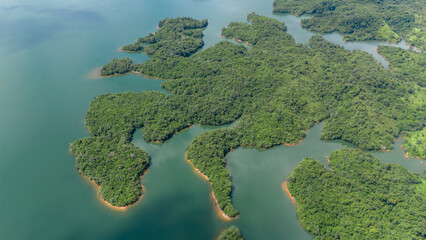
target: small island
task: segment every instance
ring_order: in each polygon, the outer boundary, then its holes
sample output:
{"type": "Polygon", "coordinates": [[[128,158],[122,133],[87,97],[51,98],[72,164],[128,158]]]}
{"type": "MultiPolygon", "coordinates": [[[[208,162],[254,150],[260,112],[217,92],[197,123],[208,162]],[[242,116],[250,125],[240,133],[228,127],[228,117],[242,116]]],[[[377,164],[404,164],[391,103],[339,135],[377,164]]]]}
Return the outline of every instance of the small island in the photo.
{"type": "Polygon", "coordinates": [[[114,206],[123,206],[135,202],[141,194],[140,178],[149,164],[149,157],[143,150],[135,148],[130,141],[132,135],[139,127],[146,142],[165,141],[181,130],[196,124],[219,126],[239,120],[235,127],[205,132],[196,137],[188,148],[186,155],[188,159],[200,173],[204,174],[212,185],[213,195],[221,212],[231,219],[237,216],[238,211],[232,203],[232,178],[226,167],[226,154],[241,146],[265,149],[281,144],[294,145],[303,139],[307,130],[319,121],[326,121],[321,138],[325,140],[342,139],[366,150],[389,150],[397,136],[402,132],[417,132],[425,127],[424,109],[417,105],[423,89],[414,78],[404,78],[402,82],[399,75],[384,68],[370,55],[361,51],[349,51],[327,41],[320,36],[313,36],[307,45],[296,44],[291,35],[287,33],[285,24],[277,20],[251,13],[247,18],[250,23],[231,23],[221,31],[223,37],[248,42],[250,48],[223,40],[203,51],[202,32],[208,21],[189,18],[166,19],[160,22],[158,32],[139,39],[134,47],[124,47],[128,51],[144,52],[152,58],[141,64],[132,62],[128,59],[114,60],[104,66],[104,72],[106,76],[132,72],[153,78],[164,79],[161,86],[173,94],[166,94],[154,91],[115,93],[109,93],[98,96],[91,103],[84,122],[92,137],[75,141],[70,148],[77,157],[77,167],[82,174],[87,176],[101,186],[101,196],[114,206]]]}
{"type": "Polygon", "coordinates": [[[360,150],[346,148],[332,152],[329,158],[329,169],[318,161],[310,158],[304,159],[287,179],[289,193],[293,196],[297,204],[297,213],[303,227],[309,232],[315,235],[317,239],[424,239],[426,222],[425,216],[426,200],[426,179],[410,172],[397,164],[381,164],[379,160],[360,150]]]}
{"type": "Polygon", "coordinates": [[[235,226],[231,226],[220,233],[220,235],[215,239],[218,240],[244,240],[244,239],[239,229],[235,226]]]}
{"type": "Polygon", "coordinates": [[[302,26],[310,30],[325,33],[329,33],[337,31],[345,35],[344,41],[356,41],[375,40],[393,42],[399,42],[403,37],[407,43],[420,49],[426,50],[426,23],[424,14],[426,7],[426,1],[422,0],[418,1],[395,1],[391,0],[375,1],[328,0],[275,0],[273,4],[273,9],[274,13],[290,13],[298,16],[306,14],[312,15],[313,17],[301,20],[302,26]]]}

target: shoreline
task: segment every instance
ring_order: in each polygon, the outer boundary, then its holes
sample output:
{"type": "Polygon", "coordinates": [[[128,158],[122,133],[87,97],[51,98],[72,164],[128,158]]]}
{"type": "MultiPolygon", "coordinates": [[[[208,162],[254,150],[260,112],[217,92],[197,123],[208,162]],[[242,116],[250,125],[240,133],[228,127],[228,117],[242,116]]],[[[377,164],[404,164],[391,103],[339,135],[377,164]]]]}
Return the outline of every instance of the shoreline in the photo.
{"type": "MultiPolygon", "coordinates": [[[[79,175],[90,184],[93,185],[96,189],[96,195],[97,199],[101,201],[103,204],[112,209],[118,211],[125,211],[130,207],[134,205],[139,202],[140,199],[142,198],[144,190],[145,189],[143,185],[141,184],[140,183],[141,189],[141,193],[138,197],[136,201],[132,203],[121,207],[115,206],[108,202],[100,196],[100,190],[101,186],[96,183],[96,182],[92,180],[87,176],[83,174],[79,169],[78,171],[79,175]]],[[[141,182],[142,178],[145,174],[148,169],[148,167],[144,169],[142,175],[138,177],[141,182]]],[[[77,155],[70,149],[70,153],[75,156],[77,155]]]]}
{"type": "Polygon", "coordinates": [[[157,77],[150,76],[134,70],[124,73],[123,74],[117,73],[110,75],[104,75],[106,76],[101,75],[101,70],[103,67],[104,66],[100,67],[99,67],[91,71],[88,75],[90,79],[97,79],[122,76],[129,74],[141,75],[143,77],[150,79],[152,79],[164,81],[169,80],[174,80],[172,79],[165,79],[157,77]]]}
{"type": "Polygon", "coordinates": [[[423,52],[426,51],[415,46],[411,45],[404,39],[406,45],[409,47],[416,49],[418,51],[423,52]]]}
{"type": "Polygon", "coordinates": [[[296,206],[297,208],[297,203],[294,197],[292,196],[287,187],[287,180],[285,181],[284,182],[281,187],[282,187],[282,188],[286,193],[290,199],[296,206]]]}
{"type": "Polygon", "coordinates": [[[94,69],[87,74],[87,77],[92,80],[97,79],[103,78],[103,76],[101,74],[101,69],[104,67],[100,66],[102,67],[98,67],[94,69]]]}
{"type": "Polygon", "coordinates": [[[221,210],[218,204],[217,199],[216,199],[213,191],[211,191],[211,196],[214,203],[215,208],[218,215],[222,220],[226,221],[230,221],[234,220],[238,218],[238,215],[232,218],[230,217],[221,210]]]}
{"type": "MultiPolygon", "coordinates": [[[[400,146],[403,151],[404,149],[404,157],[409,160],[410,159],[418,159],[424,161],[426,161],[426,159],[419,157],[413,157],[409,156],[409,155],[408,151],[404,148],[404,141],[403,141],[401,145],[400,146]]],[[[401,135],[403,140],[404,140],[405,140],[405,137],[401,135]]]]}
{"type": "Polygon", "coordinates": [[[135,53],[137,54],[138,53],[145,53],[142,51],[127,51],[122,49],[122,47],[120,47],[120,48],[116,50],[119,52],[132,53],[130,54],[135,53]]]}
{"type": "Polygon", "coordinates": [[[204,174],[197,168],[195,166],[186,156],[186,153],[185,156],[185,160],[190,164],[193,169],[200,177],[209,182],[211,189],[211,194],[210,196],[214,204],[215,209],[218,215],[222,220],[226,221],[230,221],[234,220],[238,218],[238,215],[232,218],[223,212],[220,208],[214,194],[213,189],[208,177],[204,174]]]}
{"type": "Polygon", "coordinates": [[[300,144],[304,139],[304,137],[302,138],[297,142],[295,143],[284,143],[281,145],[290,146],[295,146],[300,144]]]}
{"type": "Polygon", "coordinates": [[[390,60],[381,53],[379,52],[377,47],[376,46],[375,50],[378,55],[382,57],[386,60],[388,69],[393,73],[394,73],[394,71],[390,66],[390,60]]]}
{"type": "MultiPolygon", "coordinates": [[[[309,126],[309,128],[305,130],[304,135],[298,142],[294,143],[284,143],[281,145],[290,146],[295,146],[300,144],[305,139],[307,132],[311,129],[309,126]]],[[[322,121],[314,122],[317,124],[325,120],[320,120],[322,121]]]]}
{"type": "MultiPolygon", "coordinates": [[[[408,152],[403,148],[405,152],[404,157],[408,159],[418,159],[424,161],[426,161],[426,159],[419,157],[413,157],[409,156],[408,152]]],[[[402,148],[402,145],[401,146],[402,148]]]]}
{"type": "MultiPolygon", "coordinates": [[[[118,211],[127,211],[128,208],[136,204],[141,199],[143,194],[139,195],[137,200],[135,202],[125,206],[121,207],[115,206],[108,202],[100,196],[100,190],[101,186],[97,184],[87,176],[83,175],[79,170],[79,174],[89,183],[93,185],[96,189],[96,193],[97,199],[101,201],[104,205],[113,210],[118,211]]],[[[142,191],[144,191],[144,187],[145,186],[141,185],[142,191]]]]}
{"type": "MultiPolygon", "coordinates": [[[[190,125],[180,130],[174,132],[172,136],[182,132],[185,131],[189,130],[189,129],[195,125],[191,124],[190,125]]],[[[154,143],[164,143],[170,139],[171,137],[165,140],[159,140],[151,141],[147,141],[145,142],[151,143],[149,142],[154,143]]]]}
{"type": "MultiPolygon", "coordinates": [[[[287,187],[287,180],[285,180],[281,186],[282,188],[286,193],[295,206],[296,208],[296,213],[297,211],[298,206],[296,201],[289,191],[287,187]]],[[[300,219],[297,213],[297,218],[299,222],[303,229],[304,228],[306,231],[306,228],[302,221],[300,219]]]]}

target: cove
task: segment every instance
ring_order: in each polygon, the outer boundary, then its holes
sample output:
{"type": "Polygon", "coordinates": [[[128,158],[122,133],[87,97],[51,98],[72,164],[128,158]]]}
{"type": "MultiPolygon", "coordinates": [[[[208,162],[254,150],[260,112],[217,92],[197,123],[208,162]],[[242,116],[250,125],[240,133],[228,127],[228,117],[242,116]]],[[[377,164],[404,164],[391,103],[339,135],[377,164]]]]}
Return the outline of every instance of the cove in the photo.
{"type": "MultiPolygon", "coordinates": [[[[295,146],[277,146],[267,150],[241,147],[227,156],[228,168],[232,175],[234,190],[232,195],[234,204],[240,212],[239,218],[231,222],[224,222],[219,219],[210,196],[210,184],[198,175],[184,158],[185,148],[195,137],[204,131],[209,131],[220,127],[200,126],[196,125],[187,130],[179,133],[164,143],[149,143],[143,140],[140,130],[135,132],[132,142],[135,146],[145,149],[152,157],[152,164],[141,182],[145,188],[144,196],[140,202],[136,203],[135,208],[152,208],[155,202],[160,203],[162,198],[172,198],[170,203],[174,208],[155,206],[168,209],[163,214],[172,216],[179,215],[178,219],[186,219],[187,213],[180,215],[176,211],[188,208],[196,205],[200,214],[192,215],[202,222],[207,221],[199,215],[207,215],[216,220],[209,222],[218,228],[230,225],[237,225],[248,239],[314,239],[302,227],[297,218],[295,206],[281,188],[282,183],[302,159],[308,157],[314,157],[327,166],[326,158],[333,150],[354,146],[343,141],[336,140],[330,141],[321,141],[320,136],[324,123],[320,123],[311,128],[302,142],[295,146]],[[157,182],[162,182],[161,187],[157,182]]],[[[408,159],[404,157],[404,153],[398,142],[393,145],[394,150],[388,152],[372,151],[371,153],[383,162],[399,164],[416,173],[423,173],[425,166],[422,160],[408,159]]]]}

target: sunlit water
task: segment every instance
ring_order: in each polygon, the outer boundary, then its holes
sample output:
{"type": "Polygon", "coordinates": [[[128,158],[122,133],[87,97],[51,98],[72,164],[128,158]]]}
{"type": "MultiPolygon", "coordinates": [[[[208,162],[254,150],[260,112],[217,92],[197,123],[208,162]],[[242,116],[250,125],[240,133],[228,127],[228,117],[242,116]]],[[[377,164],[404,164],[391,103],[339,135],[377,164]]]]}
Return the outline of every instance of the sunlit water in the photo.
{"type": "MultiPolygon", "coordinates": [[[[90,1],[17,0],[0,2],[0,151],[2,155],[0,159],[0,239],[213,239],[222,229],[231,224],[238,225],[247,239],[311,239],[297,221],[295,208],[279,186],[302,158],[310,156],[323,161],[330,152],[348,144],[338,141],[324,142],[319,140],[322,123],[309,131],[306,138],[300,145],[292,147],[278,146],[266,151],[255,149],[240,149],[228,155],[228,163],[234,185],[233,200],[240,213],[240,218],[230,223],[224,222],[218,218],[210,198],[210,185],[195,174],[184,158],[185,149],[196,135],[213,127],[195,126],[178,134],[164,144],[152,144],[144,142],[139,131],[134,136],[134,144],[143,148],[152,155],[152,165],[142,180],[145,190],[142,200],[124,212],[117,212],[107,207],[96,198],[96,189],[75,171],[75,158],[69,152],[69,143],[88,135],[84,125],[84,116],[91,100],[98,95],[109,92],[116,92],[154,90],[162,91],[159,80],[153,80],[134,75],[90,80],[89,74],[113,58],[131,57],[136,62],[147,61],[147,56],[140,54],[128,54],[117,51],[120,46],[132,42],[139,37],[155,31],[158,21],[166,17],[189,16],[199,19],[209,18],[209,25],[205,32],[206,47],[220,41],[220,32],[230,21],[246,21],[246,15],[254,11],[260,14],[274,17],[285,22],[298,43],[306,43],[313,34],[300,28],[300,19],[290,15],[272,16],[272,0],[217,0],[196,1],[186,0],[136,0],[124,1],[98,0],[90,1]]],[[[393,152],[374,152],[375,156],[386,162],[400,163],[414,172],[424,172],[424,161],[404,158],[399,142],[395,144],[393,152]]],[[[343,43],[340,34],[331,34],[324,37],[349,49],[362,49],[374,55],[377,42],[361,43],[343,43]]],[[[383,64],[383,58],[373,55],[383,64]]]]}

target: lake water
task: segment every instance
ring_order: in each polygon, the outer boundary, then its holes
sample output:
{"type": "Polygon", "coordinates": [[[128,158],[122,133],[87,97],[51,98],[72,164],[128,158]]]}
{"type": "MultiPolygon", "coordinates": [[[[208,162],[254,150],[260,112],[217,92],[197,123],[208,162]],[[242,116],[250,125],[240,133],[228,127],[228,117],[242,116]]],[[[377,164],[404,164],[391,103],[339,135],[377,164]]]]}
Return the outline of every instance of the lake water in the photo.
{"type": "MultiPolygon", "coordinates": [[[[116,92],[154,90],[162,91],[159,80],[153,80],[134,75],[90,80],[89,74],[96,68],[115,58],[130,56],[134,61],[142,62],[148,59],[144,54],[128,54],[116,51],[120,46],[132,42],[139,37],[155,31],[158,21],[166,17],[188,16],[200,19],[208,18],[210,23],[205,32],[206,48],[219,41],[221,29],[232,21],[245,21],[247,14],[254,11],[263,15],[272,16],[272,0],[155,0],[132,0],[126,1],[96,0],[90,1],[17,0],[0,2],[0,120],[0,239],[212,239],[224,228],[232,224],[239,227],[247,239],[313,239],[299,224],[294,206],[280,188],[281,184],[302,158],[310,156],[322,161],[333,150],[350,145],[340,141],[323,142],[319,140],[322,123],[311,129],[302,143],[294,147],[280,146],[265,151],[241,148],[229,154],[228,163],[234,185],[233,201],[240,212],[239,218],[232,222],[224,222],[217,216],[210,198],[210,185],[195,174],[184,158],[185,149],[195,136],[214,127],[195,126],[178,134],[164,144],[144,143],[138,130],[132,142],[148,151],[152,157],[152,165],[142,180],[145,190],[142,200],[124,212],[113,211],[98,200],[95,188],[78,174],[75,168],[75,157],[69,153],[69,144],[77,139],[88,136],[83,120],[91,100],[98,95],[109,92],[116,92]]],[[[402,164],[412,171],[422,173],[425,168],[424,161],[404,158],[399,142],[394,145],[395,150],[386,153],[374,152],[382,161],[402,164]]],[[[289,15],[273,16],[285,22],[298,43],[306,43],[313,34],[300,28],[300,18],[289,15]]],[[[358,43],[342,43],[340,34],[328,34],[326,38],[349,49],[361,49],[373,54],[378,42],[358,43]]],[[[383,65],[383,59],[375,55],[383,65]]]]}

